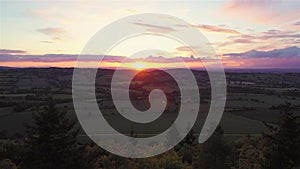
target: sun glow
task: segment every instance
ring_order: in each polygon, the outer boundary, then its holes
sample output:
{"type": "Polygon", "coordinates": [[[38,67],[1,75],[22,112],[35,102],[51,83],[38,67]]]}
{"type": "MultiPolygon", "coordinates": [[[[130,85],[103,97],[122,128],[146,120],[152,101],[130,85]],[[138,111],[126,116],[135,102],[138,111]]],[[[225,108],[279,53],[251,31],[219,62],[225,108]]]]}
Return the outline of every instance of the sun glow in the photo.
{"type": "Polygon", "coordinates": [[[136,63],[132,63],[131,67],[137,70],[142,70],[150,67],[149,66],[147,63],[143,62],[134,62],[136,63]]]}

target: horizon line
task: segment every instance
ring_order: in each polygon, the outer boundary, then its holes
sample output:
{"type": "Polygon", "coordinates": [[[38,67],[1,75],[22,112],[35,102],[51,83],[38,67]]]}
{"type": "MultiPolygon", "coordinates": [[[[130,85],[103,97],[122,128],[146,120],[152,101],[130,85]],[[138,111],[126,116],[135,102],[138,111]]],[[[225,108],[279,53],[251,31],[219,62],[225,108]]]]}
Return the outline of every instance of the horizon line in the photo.
{"type": "MultiPolygon", "coordinates": [[[[267,68],[257,67],[254,67],[250,68],[224,68],[224,72],[233,71],[274,71],[300,73],[300,68],[289,68],[279,67],[267,68]]],[[[58,67],[54,66],[36,67],[18,67],[4,66],[0,66],[0,70],[3,69],[74,69],[77,67],[58,67]]],[[[133,68],[119,68],[107,67],[103,68],[85,67],[81,67],[76,69],[90,69],[115,70],[132,71],[143,71],[141,70],[137,70],[133,68]]],[[[175,68],[146,68],[142,70],[154,70],[158,69],[165,70],[172,70],[187,69],[185,68],[179,68],[173,67],[175,68]]],[[[199,71],[206,71],[206,69],[204,68],[190,68],[190,70],[199,71]]]]}

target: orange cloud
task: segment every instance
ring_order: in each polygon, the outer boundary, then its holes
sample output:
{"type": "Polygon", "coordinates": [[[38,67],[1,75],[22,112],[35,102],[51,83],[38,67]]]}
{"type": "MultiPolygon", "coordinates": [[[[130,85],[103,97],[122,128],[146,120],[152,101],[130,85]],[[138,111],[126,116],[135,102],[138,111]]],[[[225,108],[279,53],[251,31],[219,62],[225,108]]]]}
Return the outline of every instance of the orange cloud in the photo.
{"type": "Polygon", "coordinates": [[[220,33],[235,34],[241,34],[241,33],[235,30],[231,29],[224,28],[216,26],[209,25],[205,25],[200,24],[196,25],[192,25],[193,27],[198,28],[205,31],[215,32],[220,33]]]}

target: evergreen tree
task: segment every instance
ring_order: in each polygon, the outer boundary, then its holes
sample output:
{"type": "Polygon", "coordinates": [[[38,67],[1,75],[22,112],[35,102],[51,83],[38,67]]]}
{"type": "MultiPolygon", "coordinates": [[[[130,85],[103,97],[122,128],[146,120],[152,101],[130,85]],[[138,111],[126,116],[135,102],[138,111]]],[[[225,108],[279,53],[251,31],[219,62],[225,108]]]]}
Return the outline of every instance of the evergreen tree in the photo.
{"type": "Polygon", "coordinates": [[[298,165],[300,161],[300,125],[297,121],[297,117],[296,117],[290,112],[291,104],[286,102],[280,106],[281,111],[281,115],[277,126],[266,124],[269,129],[269,134],[264,134],[265,142],[264,153],[265,159],[263,164],[265,169],[291,169],[298,165]]]}
{"type": "Polygon", "coordinates": [[[186,163],[192,164],[194,150],[198,143],[197,144],[196,135],[195,137],[194,132],[192,128],[191,130],[183,140],[174,148],[178,153],[179,156],[181,156],[183,162],[188,162],[186,163]]]}
{"type": "Polygon", "coordinates": [[[227,158],[229,156],[230,152],[230,148],[225,142],[223,139],[223,131],[219,125],[214,133],[205,143],[201,145],[199,151],[193,159],[193,168],[202,169],[225,169],[226,167],[225,162],[228,161],[227,158]]]}
{"type": "Polygon", "coordinates": [[[26,125],[28,137],[25,141],[28,148],[28,152],[24,160],[24,166],[31,169],[82,169],[86,167],[85,160],[81,149],[77,143],[77,139],[76,138],[79,130],[75,128],[75,122],[70,121],[66,116],[66,112],[62,111],[55,107],[54,101],[51,98],[47,106],[45,106],[44,110],[33,114],[33,125],[26,125]]]}

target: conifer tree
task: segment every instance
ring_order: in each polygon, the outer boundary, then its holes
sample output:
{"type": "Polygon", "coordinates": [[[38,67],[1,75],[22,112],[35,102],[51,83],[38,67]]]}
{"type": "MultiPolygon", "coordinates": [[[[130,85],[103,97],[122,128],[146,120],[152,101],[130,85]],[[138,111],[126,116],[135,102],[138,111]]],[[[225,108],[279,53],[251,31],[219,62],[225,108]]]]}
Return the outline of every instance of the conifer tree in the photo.
{"type": "Polygon", "coordinates": [[[225,169],[226,167],[225,163],[230,152],[230,148],[225,142],[223,139],[223,133],[224,133],[221,127],[219,126],[218,126],[214,133],[206,142],[202,144],[199,150],[199,151],[193,159],[193,166],[194,168],[205,169],[225,169]]]}
{"type": "Polygon", "coordinates": [[[82,169],[86,167],[85,160],[81,149],[77,143],[77,137],[79,130],[75,126],[75,122],[70,121],[66,116],[66,111],[60,110],[56,107],[54,102],[50,97],[48,105],[44,107],[44,110],[38,112],[33,114],[33,125],[26,125],[28,137],[25,139],[28,150],[24,162],[25,167],[32,169],[82,169]]]}
{"type": "Polygon", "coordinates": [[[300,125],[293,113],[290,112],[291,108],[291,104],[287,102],[280,105],[281,113],[277,126],[265,124],[269,129],[269,133],[264,134],[265,143],[264,152],[265,159],[263,164],[265,169],[291,169],[298,165],[300,161],[300,125]]]}

